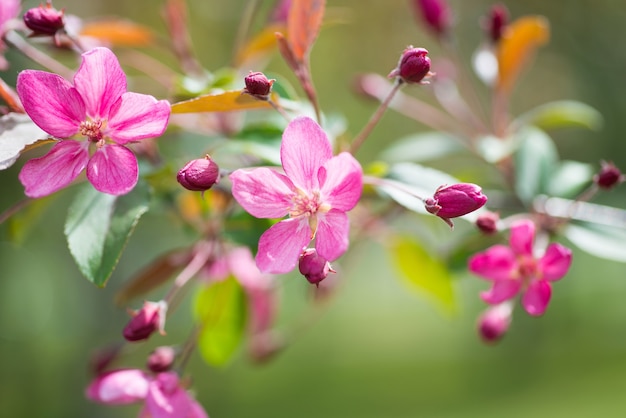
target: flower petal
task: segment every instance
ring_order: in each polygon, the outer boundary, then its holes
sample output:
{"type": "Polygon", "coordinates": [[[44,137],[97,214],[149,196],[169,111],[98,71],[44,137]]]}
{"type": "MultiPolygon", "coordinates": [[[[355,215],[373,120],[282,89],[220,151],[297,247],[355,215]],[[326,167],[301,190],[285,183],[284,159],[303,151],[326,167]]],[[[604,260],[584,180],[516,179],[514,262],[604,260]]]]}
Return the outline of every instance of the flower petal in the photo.
{"type": "Polygon", "coordinates": [[[81,122],[85,120],[85,105],[76,89],[67,81],[58,75],[36,70],[26,70],[19,73],[17,80],[17,91],[25,111],[37,126],[52,136],[59,138],[67,138],[77,133],[81,122]]]}
{"type": "Polygon", "coordinates": [[[283,134],[280,154],[283,167],[286,174],[293,182],[297,186],[307,192],[318,189],[319,185],[317,176],[319,168],[332,157],[332,152],[331,145],[326,134],[316,122],[307,117],[297,117],[288,124],[283,134]]]}
{"type": "Polygon", "coordinates": [[[511,226],[511,230],[509,239],[511,248],[516,254],[532,255],[532,249],[535,233],[535,224],[529,220],[521,220],[514,222],[511,226]]]}
{"type": "Polygon", "coordinates": [[[286,273],[294,269],[304,248],[311,241],[311,231],[305,218],[290,218],[277,223],[270,228],[260,237],[256,262],[259,269],[264,273],[286,273]]]}
{"type": "Polygon", "coordinates": [[[483,252],[476,254],[469,259],[468,267],[471,272],[484,278],[497,281],[510,279],[517,265],[515,255],[510,248],[502,245],[494,245],[483,252]]]}
{"type": "Polygon", "coordinates": [[[527,313],[534,316],[541,316],[545,311],[551,298],[551,284],[546,280],[537,280],[532,282],[522,297],[522,304],[527,313]]]}
{"type": "Polygon", "coordinates": [[[539,261],[539,265],[538,267],[542,278],[551,281],[560,280],[568,271],[572,261],[572,253],[570,249],[558,243],[553,243],[548,246],[543,257],[539,261]]]}
{"type": "Polygon", "coordinates": [[[481,292],[480,296],[485,302],[494,305],[499,304],[516,296],[521,288],[521,281],[517,280],[499,280],[493,282],[493,285],[491,289],[485,292],[481,292]]]}
{"type": "Polygon", "coordinates": [[[191,404],[192,400],[183,388],[179,386],[179,381],[177,376],[174,372],[159,373],[154,381],[150,383],[146,400],[146,408],[152,418],[187,418],[191,409],[191,404]]]}
{"type": "Polygon", "coordinates": [[[345,212],[351,210],[358,202],[360,198],[363,186],[362,173],[362,169],[359,163],[351,154],[344,152],[328,160],[320,169],[318,173],[318,178],[321,191],[321,198],[322,202],[330,204],[333,209],[337,209],[345,212]]]}
{"type": "Polygon", "coordinates": [[[90,384],[86,390],[86,396],[90,399],[97,402],[105,404],[114,405],[128,404],[144,399],[148,392],[149,380],[146,374],[140,370],[136,369],[123,369],[112,371],[99,376],[90,384]]]}
{"type": "Polygon", "coordinates": [[[118,60],[112,51],[103,47],[98,47],[82,54],[82,62],[74,77],[74,85],[84,101],[88,116],[95,119],[108,119],[110,110],[113,105],[126,91],[127,86],[126,77],[120,65],[118,60]]]}
{"type": "Polygon", "coordinates": [[[285,216],[289,211],[292,204],[291,200],[294,195],[294,185],[286,176],[268,168],[259,168],[251,170],[236,170],[230,176],[232,184],[232,192],[234,197],[243,208],[252,215],[258,218],[280,218],[285,216]]]}
{"type": "Polygon", "coordinates": [[[347,216],[344,212],[337,210],[331,210],[323,216],[318,217],[318,224],[316,234],[316,240],[315,247],[319,255],[323,258],[331,262],[339,258],[347,250],[349,243],[349,220],[347,216]]]}
{"type": "Polygon", "coordinates": [[[27,162],[23,167],[19,175],[19,179],[24,186],[26,195],[33,198],[43,197],[59,190],[69,185],[81,172],[86,166],[89,160],[88,143],[71,140],[63,140],[56,143],[47,154],[42,157],[33,159],[27,162]]]}
{"type": "Polygon", "coordinates": [[[90,160],[87,166],[87,177],[97,191],[114,195],[121,195],[127,193],[134,188],[138,180],[138,167],[137,160],[133,152],[124,146],[113,144],[108,144],[97,150],[90,160]]]}
{"type": "Polygon", "coordinates": [[[124,144],[131,141],[135,141],[147,138],[156,137],[162,135],[167,126],[171,110],[169,102],[165,100],[157,101],[153,96],[129,92],[123,94],[119,100],[114,103],[110,111],[106,133],[112,139],[119,144],[124,144]]]}

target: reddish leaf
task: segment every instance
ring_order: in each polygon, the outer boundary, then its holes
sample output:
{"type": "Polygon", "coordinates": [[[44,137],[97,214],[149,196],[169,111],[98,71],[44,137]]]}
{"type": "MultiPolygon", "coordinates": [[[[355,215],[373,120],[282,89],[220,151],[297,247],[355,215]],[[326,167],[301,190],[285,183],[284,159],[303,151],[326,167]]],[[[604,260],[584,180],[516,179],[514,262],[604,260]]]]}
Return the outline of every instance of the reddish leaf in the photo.
{"type": "Polygon", "coordinates": [[[241,68],[243,63],[252,60],[268,55],[275,50],[276,46],[275,32],[280,32],[285,31],[285,25],[279,23],[277,24],[272,24],[263,29],[263,30],[247,42],[238,53],[236,59],[236,66],[241,68]]]}
{"type": "MultiPolygon", "coordinates": [[[[172,104],[172,113],[220,112],[237,111],[256,109],[272,109],[271,105],[266,101],[259,100],[247,94],[243,94],[241,90],[236,90],[210,95],[205,95],[189,100],[172,104]]],[[[272,92],[271,100],[276,102],[279,96],[272,92]]]]}
{"type": "Polygon", "coordinates": [[[293,54],[298,61],[305,62],[308,53],[318,34],[323,19],[325,7],[325,0],[293,0],[289,13],[287,22],[288,32],[288,40],[293,54]]]}
{"type": "Polygon", "coordinates": [[[106,20],[101,20],[85,24],[80,33],[81,36],[87,36],[97,38],[108,42],[116,46],[145,46],[151,44],[154,38],[153,33],[149,28],[127,20],[111,19],[106,20]]]}

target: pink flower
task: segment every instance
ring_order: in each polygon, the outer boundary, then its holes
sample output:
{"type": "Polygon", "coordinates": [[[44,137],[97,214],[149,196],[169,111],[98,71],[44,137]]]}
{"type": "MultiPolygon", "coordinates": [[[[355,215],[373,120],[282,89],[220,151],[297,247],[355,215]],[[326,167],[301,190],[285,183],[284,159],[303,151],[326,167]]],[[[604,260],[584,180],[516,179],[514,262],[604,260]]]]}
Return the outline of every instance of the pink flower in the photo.
{"type": "Polygon", "coordinates": [[[290,215],[287,219],[281,221],[274,225],[261,236],[256,261],[261,272],[284,273],[291,271],[296,265],[302,252],[312,239],[316,240],[315,247],[319,255],[329,261],[336,260],[346,251],[349,243],[349,221],[346,213],[358,203],[362,189],[362,168],[352,155],[345,152],[333,157],[330,143],[324,131],[311,118],[299,117],[290,122],[284,133],[280,152],[284,174],[268,168],[258,168],[251,170],[237,170],[231,174],[233,196],[243,208],[257,218],[278,218],[290,215]]]}
{"type": "Polygon", "coordinates": [[[516,221],[511,227],[510,240],[510,246],[496,245],[489,248],[484,252],[474,255],[469,261],[469,270],[478,275],[494,282],[490,291],[481,293],[481,298],[493,306],[515,297],[518,293],[523,292],[522,305],[529,314],[535,316],[542,315],[547,307],[551,296],[551,286],[550,282],[558,280],[566,274],[571,264],[572,255],[569,249],[557,243],[550,244],[541,258],[537,259],[533,254],[533,244],[535,233],[535,224],[528,220],[516,221]]]}
{"type": "Polygon", "coordinates": [[[121,369],[112,371],[97,377],[89,386],[86,391],[86,396],[93,401],[110,405],[118,405],[144,401],[145,405],[139,414],[139,418],[209,418],[202,407],[180,385],[178,375],[173,372],[158,373],[154,378],[140,370],[132,369],[121,369]]]}
{"type": "MultiPolygon", "coordinates": [[[[13,20],[16,19],[20,11],[20,0],[0,0],[0,39],[3,39],[6,33],[12,29],[14,25],[13,20]]],[[[8,67],[8,63],[4,56],[0,55],[0,70],[6,70],[8,67]]],[[[6,44],[1,40],[0,41],[0,54],[2,54],[6,48],[6,44]]]]}
{"type": "Polygon", "coordinates": [[[134,187],[138,179],[138,166],[136,157],[125,145],[131,142],[161,135],[166,128],[170,113],[170,105],[166,100],[157,101],[153,96],[127,92],[126,78],[115,55],[107,48],[96,48],[82,54],[82,64],[74,76],[73,85],[58,75],[36,70],[25,70],[18,75],[17,91],[26,112],[39,127],[52,136],[60,139],[45,156],[31,160],[24,165],[19,177],[29,197],[42,197],[66,187],[86,168],[87,178],[98,191],[115,195],[125,194],[134,187]],[[86,137],[86,141],[68,140],[75,135],[86,137]]]}

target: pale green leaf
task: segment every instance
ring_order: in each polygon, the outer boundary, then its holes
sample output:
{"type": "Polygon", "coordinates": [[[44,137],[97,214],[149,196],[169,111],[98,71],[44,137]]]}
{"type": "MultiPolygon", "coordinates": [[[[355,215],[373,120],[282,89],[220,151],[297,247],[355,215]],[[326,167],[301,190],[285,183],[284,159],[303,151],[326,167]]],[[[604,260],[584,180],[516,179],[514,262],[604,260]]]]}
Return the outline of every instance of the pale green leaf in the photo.
{"type": "Polygon", "coordinates": [[[626,246],[623,244],[626,243],[626,230],[622,228],[610,227],[589,223],[582,223],[578,225],[574,224],[569,224],[564,230],[565,237],[582,250],[590,254],[600,258],[621,262],[626,262],[626,246]]]}
{"type": "Polygon", "coordinates": [[[438,132],[427,132],[412,135],[402,138],[385,149],[380,157],[382,159],[389,162],[400,162],[404,161],[421,162],[437,159],[452,154],[460,152],[464,149],[460,144],[458,139],[448,133],[438,132]]]}
{"type": "Polygon", "coordinates": [[[594,172],[593,167],[589,164],[573,161],[562,161],[558,168],[554,173],[549,182],[547,191],[549,195],[563,197],[573,197],[579,193],[586,186],[591,182],[594,172]]]}
{"type": "Polygon", "coordinates": [[[534,125],[540,128],[545,129],[568,127],[580,127],[594,130],[598,130],[602,127],[603,121],[602,115],[594,108],[586,104],[576,101],[565,100],[547,103],[537,107],[521,115],[514,123],[517,125],[534,125]]]}
{"type": "Polygon", "coordinates": [[[548,186],[553,175],[555,169],[558,165],[558,157],[555,145],[550,137],[544,132],[536,128],[528,127],[519,132],[520,143],[519,148],[515,154],[516,184],[516,191],[521,200],[525,202],[530,202],[537,194],[544,194],[548,192],[548,186]]]}

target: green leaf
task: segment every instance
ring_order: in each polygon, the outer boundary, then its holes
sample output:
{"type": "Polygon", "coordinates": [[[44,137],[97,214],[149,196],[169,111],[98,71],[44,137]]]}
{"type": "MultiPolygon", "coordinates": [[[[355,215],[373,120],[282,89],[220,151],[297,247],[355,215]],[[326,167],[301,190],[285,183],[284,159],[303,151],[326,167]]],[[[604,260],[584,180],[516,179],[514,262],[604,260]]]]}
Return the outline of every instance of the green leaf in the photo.
{"type": "Polygon", "coordinates": [[[586,104],[576,101],[563,100],[547,103],[537,107],[521,115],[515,122],[515,124],[524,125],[534,125],[540,128],[545,129],[567,127],[580,127],[592,130],[598,130],[602,127],[603,121],[603,117],[597,110],[586,104]]]}
{"type": "Polygon", "coordinates": [[[589,223],[582,223],[580,224],[570,224],[565,228],[564,233],[565,237],[582,250],[590,254],[600,258],[621,262],[626,262],[626,247],[624,244],[626,241],[626,230],[622,228],[611,227],[589,223]]]}
{"type": "Polygon", "coordinates": [[[486,135],[477,140],[476,148],[478,153],[489,163],[496,163],[509,156],[516,150],[519,144],[518,138],[516,136],[501,138],[490,135],[486,135]]]}
{"type": "Polygon", "coordinates": [[[544,194],[548,192],[548,186],[553,175],[554,170],[558,163],[558,157],[555,145],[552,140],[547,134],[540,130],[532,127],[526,127],[518,134],[520,139],[520,145],[515,155],[516,185],[516,191],[520,199],[524,202],[529,203],[537,194],[544,194]]]}
{"type": "Polygon", "coordinates": [[[124,196],[115,196],[101,193],[95,190],[90,184],[85,186],[77,195],[69,208],[65,226],[65,233],[70,251],[83,275],[90,281],[98,286],[103,287],[106,283],[118,262],[123,250],[139,219],[148,210],[149,194],[147,186],[140,182],[132,192],[124,196]]]}
{"type": "Polygon", "coordinates": [[[425,294],[447,312],[452,314],[456,309],[456,305],[452,283],[452,278],[446,266],[441,260],[437,259],[430,254],[417,242],[413,239],[408,237],[400,237],[395,239],[389,250],[391,257],[401,276],[409,287],[421,294],[425,294]]]}
{"type": "Polygon", "coordinates": [[[246,298],[243,289],[236,279],[231,277],[226,280],[213,283],[199,291],[195,298],[194,309],[195,317],[200,327],[198,342],[199,351],[206,362],[216,366],[221,366],[228,362],[242,341],[246,325],[247,311],[246,298]]]}
{"type": "Polygon", "coordinates": [[[589,164],[573,161],[562,161],[550,180],[547,191],[549,195],[563,197],[573,197],[583,190],[583,188],[591,182],[594,171],[593,167],[589,164]]]}
{"type": "Polygon", "coordinates": [[[394,143],[383,152],[380,158],[389,162],[400,162],[404,161],[421,162],[437,159],[451,154],[460,152],[463,148],[455,137],[449,134],[441,132],[427,132],[408,136],[401,139],[394,143]]]}

